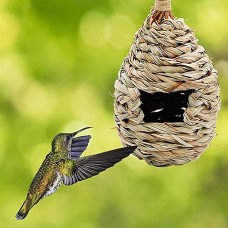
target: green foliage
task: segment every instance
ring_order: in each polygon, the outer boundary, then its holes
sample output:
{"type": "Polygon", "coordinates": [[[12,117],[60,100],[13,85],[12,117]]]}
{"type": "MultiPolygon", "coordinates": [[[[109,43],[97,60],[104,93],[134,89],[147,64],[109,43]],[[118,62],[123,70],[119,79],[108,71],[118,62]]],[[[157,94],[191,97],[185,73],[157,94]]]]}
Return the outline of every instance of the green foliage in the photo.
{"type": "Polygon", "coordinates": [[[5,228],[20,227],[56,227],[104,228],[173,227],[199,228],[206,227],[228,227],[228,174],[227,176],[228,160],[226,153],[228,146],[227,134],[228,98],[227,92],[228,88],[228,60],[227,47],[228,31],[226,27],[228,2],[224,0],[213,1],[203,0],[173,1],[173,11],[176,16],[186,18],[189,26],[194,29],[199,40],[213,59],[215,66],[219,71],[222,101],[222,108],[219,115],[217,131],[218,135],[213,141],[212,145],[199,160],[180,167],[160,168],[151,167],[132,156],[108,171],[94,178],[70,187],[63,187],[52,196],[45,199],[35,207],[24,221],[16,221],[15,215],[25,197],[29,184],[45,156],[49,152],[51,141],[55,134],[66,131],[73,131],[86,126],[94,126],[91,132],[93,138],[86,154],[96,153],[121,146],[118,137],[113,119],[113,85],[122,61],[127,54],[135,33],[148,13],[154,1],[139,0],[88,0],[84,1],[74,0],[63,1],[59,0],[17,0],[13,1],[1,0],[0,5],[0,163],[1,170],[0,197],[0,226],[5,228]]]}

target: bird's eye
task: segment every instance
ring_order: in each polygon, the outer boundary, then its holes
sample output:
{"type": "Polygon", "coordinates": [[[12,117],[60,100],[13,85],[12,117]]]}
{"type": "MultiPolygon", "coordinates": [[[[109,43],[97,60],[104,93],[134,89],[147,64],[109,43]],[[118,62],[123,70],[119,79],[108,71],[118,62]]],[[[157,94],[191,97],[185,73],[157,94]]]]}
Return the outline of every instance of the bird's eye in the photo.
{"type": "Polygon", "coordinates": [[[66,136],[66,140],[70,140],[71,137],[68,135],[66,136]]]}

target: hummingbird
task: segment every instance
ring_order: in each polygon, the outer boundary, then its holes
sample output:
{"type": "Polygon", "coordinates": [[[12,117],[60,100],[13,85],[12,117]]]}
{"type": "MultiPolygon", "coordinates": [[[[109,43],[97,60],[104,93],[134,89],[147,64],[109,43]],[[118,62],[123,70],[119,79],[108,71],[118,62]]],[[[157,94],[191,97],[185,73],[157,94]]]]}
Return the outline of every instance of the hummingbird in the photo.
{"type": "Polygon", "coordinates": [[[52,142],[52,149],[50,153],[48,153],[41,166],[31,183],[25,200],[20,209],[16,215],[16,219],[21,220],[25,218],[33,206],[46,196],[48,196],[55,192],[61,185],[72,185],[78,182],[94,176],[107,169],[113,166],[124,158],[131,154],[136,148],[135,146],[116,149],[93,155],[80,157],[87,147],[92,136],[89,135],[74,137],[80,132],[91,127],[87,127],[72,133],[60,133],[55,136],[52,142]]]}

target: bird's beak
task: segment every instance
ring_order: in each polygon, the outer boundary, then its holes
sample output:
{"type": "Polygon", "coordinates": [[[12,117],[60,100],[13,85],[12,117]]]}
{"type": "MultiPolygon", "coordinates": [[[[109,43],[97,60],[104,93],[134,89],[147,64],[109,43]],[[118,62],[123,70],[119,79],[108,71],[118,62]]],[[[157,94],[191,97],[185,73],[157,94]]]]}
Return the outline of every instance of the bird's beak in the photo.
{"type": "Polygon", "coordinates": [[[73,137],[80,132],[81,132],[87,129],[91,128],[93,127],[87,127],[83,128],[75,132],[74,132],[71,134],[72,136],[73,137]]]}

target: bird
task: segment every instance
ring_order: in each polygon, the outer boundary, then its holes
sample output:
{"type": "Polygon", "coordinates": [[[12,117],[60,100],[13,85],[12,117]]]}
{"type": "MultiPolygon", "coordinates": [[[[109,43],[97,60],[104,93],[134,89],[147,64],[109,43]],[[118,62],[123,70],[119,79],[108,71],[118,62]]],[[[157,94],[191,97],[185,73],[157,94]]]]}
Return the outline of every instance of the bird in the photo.
{"type": "Polygon", "coordinates": [[[25,200],[21,207],[16,215],[16,219],[21,220],[27,216],[32,207],[38,203],[43,198],[52,194],[62,185],[69,186],[99,174],[101,172],[111,167],[135,151],[136,146],[132,146],[120,148],[89,156],[80,157],[87,147],[91,138],[91,135],[87,135],[75,137],[78,133],[92,127],[86,127],[72,133],[60,133],[55,136],[52,142],[52,148],[51,152],[47,154],[43,162],[31,183],[25,200]]]}

